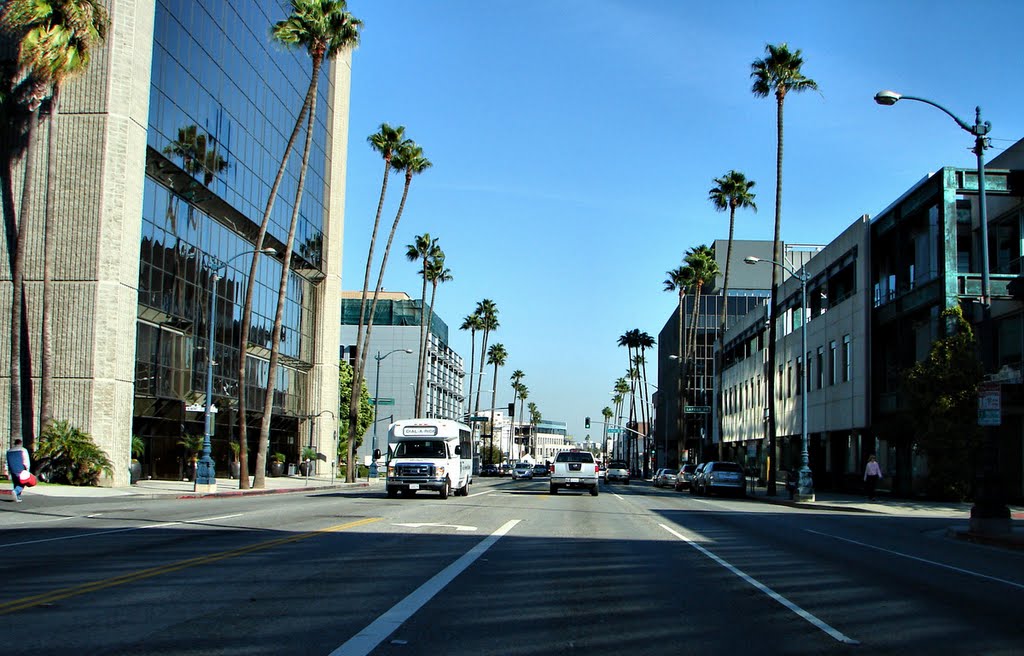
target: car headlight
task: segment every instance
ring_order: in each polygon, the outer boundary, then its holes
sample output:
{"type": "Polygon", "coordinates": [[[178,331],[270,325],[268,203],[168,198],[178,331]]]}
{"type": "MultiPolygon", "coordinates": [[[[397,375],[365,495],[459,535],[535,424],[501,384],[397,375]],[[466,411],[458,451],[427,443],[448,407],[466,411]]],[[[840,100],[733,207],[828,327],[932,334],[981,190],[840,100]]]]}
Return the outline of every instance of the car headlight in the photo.
{"type": "Polygon", "coordinates": [[[395,469],[394,466],[388,466],[387,469],[387,476],[392,477],[394,477],[395,473],[395,469]]]}
{"type": "Polygon", "coordinates": [[[437,476],[442,478],[445,474],[445,468],[443,467],[438,467],[436,471],[437,471],[437,476]]]}

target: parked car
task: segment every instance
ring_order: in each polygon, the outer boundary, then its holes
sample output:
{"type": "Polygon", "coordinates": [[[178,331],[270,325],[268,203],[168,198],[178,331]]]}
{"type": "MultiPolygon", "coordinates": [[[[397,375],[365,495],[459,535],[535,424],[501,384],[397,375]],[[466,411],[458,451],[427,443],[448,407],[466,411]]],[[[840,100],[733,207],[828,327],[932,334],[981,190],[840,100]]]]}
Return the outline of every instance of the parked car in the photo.
{"type": "Polygon", "coordinates": [[[702,473],[702,489],[705,494],[710,495],[716,493],[730,493],[740,497],[745,495],[746,482],[743,469],[738,463],[721,461],[713,461],[706,465],[702,473]]]}
{"type": "Polygon", "coordinates": [[[677,479],[677,469],[664,468],[657,471],[654,480],[654,487],[674,487],[677,479]]]}
{"type": "Polygon", "coordinates": [[[513,468],[511,464],[505,463],[500,466],[499,471],[500,476],[509,476],[513,468]]]}
{"type": "Polygon", "coordinates": [[[696,464],[690,463],[692,464],[686,464],[679,470],[674,487],[675,491],[679,491],[690,488],[693,478],[694,473],[697,468],[696,464]]]}
{"type": "Polygon", "coordinates": [[[519,462],[512,468],[511,475],[513,480],[528,479],[532,479],[534,475],[534,466],[529,463],[523,462],[519,462]]]}
{"type": "Polygon", "coordinates": [[[702,485],[702,474],[706,463],[700,463],[696,465],[692,476],[690,488],[690,493],[693,495],[698,495],[703,494],[702,485]]]}
{"type": "Polygon", "coordinates": [[[549,476],[550,472],[548,466],[541,464],[534,464],[533,477],[544,477],[549,476]]]}
{"type": "Polygon", "coordinates": [[[481,468],[480,475],[484,477],[495,476],[499,476],[499,468],[495,465],[486,465],[481,468]]]}
{"type": "Polygon", "coordinates": [[[608,463],[606,474],[606,483],[620,482],[629,485],[630,475],[628,465],[625,461],[617,460],[613,460],[608,463]]]}

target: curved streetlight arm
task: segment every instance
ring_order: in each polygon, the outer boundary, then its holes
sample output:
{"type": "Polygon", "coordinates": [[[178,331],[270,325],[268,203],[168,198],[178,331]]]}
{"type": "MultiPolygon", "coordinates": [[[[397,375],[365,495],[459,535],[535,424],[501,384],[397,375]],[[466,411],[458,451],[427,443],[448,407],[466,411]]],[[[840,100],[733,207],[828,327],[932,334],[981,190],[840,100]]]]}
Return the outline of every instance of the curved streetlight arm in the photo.
{"type": "Polygon", "coordinates": [[[983,137],[991,131],[991,123],[987,121],[982,122],[980,106],[976,107],[976,120],[973,126],[964,121],[942,105],[926,98],[902,94],[887,90],[878,92],[875,96],[875,100],[878,104],[890,106],[903,99],[921,102],[932,106],[942,111],[955,121],[960,128],[977,137],[983,137]]]}

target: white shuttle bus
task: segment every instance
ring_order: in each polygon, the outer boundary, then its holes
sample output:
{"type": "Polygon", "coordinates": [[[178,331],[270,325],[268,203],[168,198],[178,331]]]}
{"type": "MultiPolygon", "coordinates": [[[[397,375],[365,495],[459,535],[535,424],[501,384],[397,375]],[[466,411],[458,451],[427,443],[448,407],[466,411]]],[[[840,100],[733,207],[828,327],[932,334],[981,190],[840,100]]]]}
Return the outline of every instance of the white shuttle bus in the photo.
{"type": "Polygon", "coordinates": [[[469,426],[452,420],[415,418],[395,422],[389,426],[386,487],[387,497],[394,497],[399,494],[411,496],[420,490],[438,491],[443,500],[453,493],[459,496],[467,496],[472,479],[473,453],[472,432],[469,426]]]}

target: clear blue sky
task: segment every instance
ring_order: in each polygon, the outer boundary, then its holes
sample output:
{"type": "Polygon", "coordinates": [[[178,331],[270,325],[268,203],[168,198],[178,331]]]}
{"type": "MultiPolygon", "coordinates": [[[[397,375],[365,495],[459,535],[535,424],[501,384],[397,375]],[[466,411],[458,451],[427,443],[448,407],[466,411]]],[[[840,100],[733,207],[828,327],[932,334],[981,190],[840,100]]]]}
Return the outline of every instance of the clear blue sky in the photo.
{"type": "MultiPolygon", "coordinates": [[[[626,330],[638,328],[656,337],[675,308],[676,296],[662,291],[666,271],[677,266],[687,248],[727,237],[728,219],[706,200],[713,179],[734,168],[756,181],[758,212],[737,214],[736,239],[772,239],[775,177],[775,101],[751,95],[750,63],[764,54],[764,44],[784,42],[803,51],[805,74],[819,83],[821,90],[786,99],[782,237],[789,243],[828,243],[861,214],[875,215],[927,173],[944,165],[973,166],[972,138],[936,109],[911,101],[884,108],[872,102],[876,91],[889,89],[933,99],[972,124],[976,104],[993,124],[993,157],[1024,135],[1024,88],[1021,78],[1020,26],[1024,23],[1024,4],[1018,1],[698,2],[650,0],[349,0],[349,10],[365,22],[361,44],[353,56],[343,286],[359,290],[384,165],[365,140],[383,122],[404,126],[435,166],[414,179],[384,283],[387,289],[419,295],[418,267],[404,260],[405,245],[425,231],[438,238],[455,279],[438,290],[436,312],[449,324],[451,345],[469,360],[471,340],[457,328],[483,297],[496,301],[501,325],[490,341],[504,343],[510,358],[499,374],[498,405],[511,401],[509,375],[518,368],[545,419],[565,421],[577,441],[585,438],[584,417],[599,418],[614,381],[626,371],[626,352],[615,343],[626,330]]],[[[381,223],[384,236],[390,225],[401,189],[395,182],[381,223]]]]}

